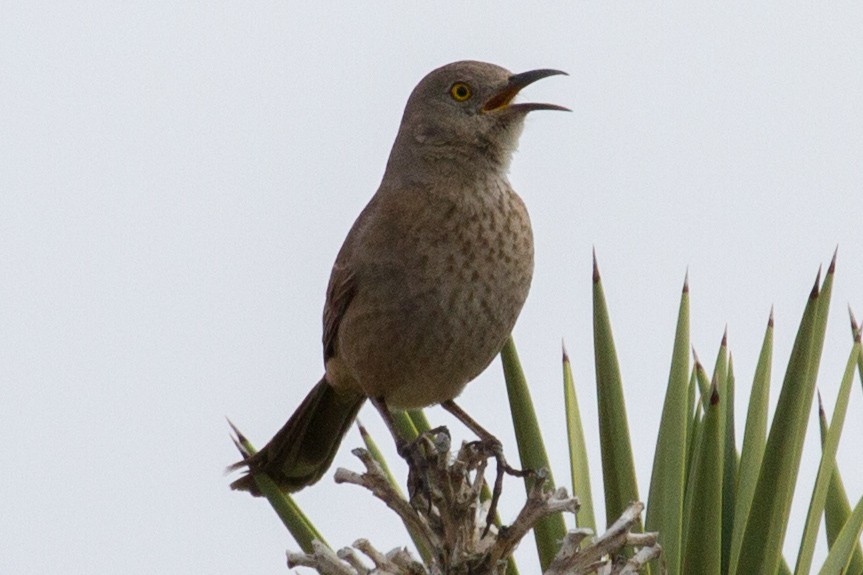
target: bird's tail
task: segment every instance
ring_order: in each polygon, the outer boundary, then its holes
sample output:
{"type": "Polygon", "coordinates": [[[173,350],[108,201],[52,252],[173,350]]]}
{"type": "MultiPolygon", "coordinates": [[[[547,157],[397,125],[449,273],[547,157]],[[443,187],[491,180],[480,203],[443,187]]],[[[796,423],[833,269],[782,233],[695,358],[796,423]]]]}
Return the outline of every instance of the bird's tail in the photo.
{"type": "Polygon", "coordinates": [[[310,392],[290,418],[265,447],[252,456],[229,467],[229,471],[247,466],[248,474],[230,484],[232,489],[246,491],[255,496],[262,495],[253,478],[253,474],[266,473],[284,492],[295,492],[318,481],[330,466],[342,439],[365,400],[365,396],[350,392],[336,391],[324,377],[310,392]]]}

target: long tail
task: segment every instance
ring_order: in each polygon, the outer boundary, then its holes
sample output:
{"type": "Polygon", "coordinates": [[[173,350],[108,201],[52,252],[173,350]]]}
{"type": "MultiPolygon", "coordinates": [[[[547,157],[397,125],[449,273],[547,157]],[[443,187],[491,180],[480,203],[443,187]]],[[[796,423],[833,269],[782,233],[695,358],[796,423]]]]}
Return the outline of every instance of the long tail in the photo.
{"type": "Polygon", "coordinates": [[[248,474],[233,482],[230,488],[249,492],[255,496],[261,496],[252,474],[265,473],[285,492],[295,492],[318,481],[330,466],[344,436],[366,398],[362,395],[337,391],[323,377],[310,392],[290,418],[265,447],[249,458],[233,465],[228,469],[248,468],[248,474]]]}

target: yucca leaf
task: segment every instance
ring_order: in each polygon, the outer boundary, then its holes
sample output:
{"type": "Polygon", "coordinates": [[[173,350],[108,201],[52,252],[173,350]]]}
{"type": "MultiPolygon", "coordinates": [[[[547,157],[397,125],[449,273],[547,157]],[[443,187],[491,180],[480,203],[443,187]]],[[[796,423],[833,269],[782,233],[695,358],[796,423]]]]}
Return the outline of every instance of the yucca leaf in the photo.
{"type": "MultiPolygon", "coordinates": [[[[851,326],[852,336],[855,341],[860,341],[861,337],[861,326],[859,326],[853,313],[849,305],[849,313],[851,326]]],[[[863,387],[863,355],[862,353],[858,360],[858,372],[860,377],[861,385],[863,387]]]]}
{"type": "MultiPolygon", "coordinates": [[[[693,350],[694,361],[690,385],[694,391],[695,399],[694,403],[695,407],[692,419],[692,429],[688,441],[687,465],[685,483],[685,487],[688,491],[689,485],[689,478],[692,472],[692,467],[702,430],[704,410],[703,403],[701,399],[701,387],[699,383],[699,371],[703,372],[703,368],[697,358],[693,350]]],[[[684,517],[686,517],[686,512],[684,507],[684,517]]],[[[706,380],[706,373],[704,377],[706,380]]]]}
{"type": "Polygon", "coordinates": [[[662,413],[653,464],[647,509],[646,530],[659,532],[659,541],[662,546],[668,575],[680,574],[680,565],[683,519],[683,505],[685,486],[688,432],[691,425],[691,406],[689,388],[689,291],[687,278],[684,282],[679,308],[668,383],[662,413]]]}
{"type": "Polygon", "coordinates": [[[773,311],[771,310],[756,368],[750,395],[737,481],[733,531],[729,559],[728,573],[735,573],[746,524],[761,465],[766,439],[768,413],[774,327],[773,311]]]}
{"type": "MultiPolygon", "coordinates": [[[[501,352],[501,357],[506,385],[522,468],[535,470],[544,469],[548,472],[548,485],[555,485],[530,394],[512,338],[510,337],[505,344],[501,352]]],[[[553,559],[566,532],[565,524],[562,516],[558,514],[541,519],[534,528],[534,534],[542,570],[546,570],[553,559]]],[[[530,488],[532,479],[526,477],[525,482],[526,493],[530,488]]]]}
{"type": "Polygon", "coordinates": [[[844,424],[853,379],[860,351],[860,343],[855,343],[848,360],[841,384],[830,426],[824,442],[821,460],[808,511],[795,570],[795,575],[805,575],[809,573],[815,546],[815,542],[826,500],[830,481],[835,468],[835,457],[844,424]]]}
{"type": "Polygon", "coordinates": [[[712,401],[713,391],[712,387],[714,383],[723,399],[721,408],[724,418],[725,406],[725,391],[727,380],[728,366],[727,331],[727,327],[723,334],[717,354],[711,379],[708,383],[710,386],[710,391],[706,398],[708,402],[712,401]]]}
{"type": "Polygon", "coordinates": [[[410,415],[404,411],[393,411],[392,414],[395,426],[400,437],[409,443],[418,438],[420,432],[415,425],[410,415]]]}
{"type": "Polygon", "coordinates": [[[414,409],[408,410],[406,412],[413,426],[419,434],[425,433],[431,429],[431,427],[425,414],[422,409],[414,409]]]}
{"type": "MultiPolygon", "coordinates": [[[[825,529],[827,537],[828,548],[832,548],[842,528],[851,514],[851,509],[838,466],[834,470],[831,478],[825,508],[825,529]]],[[[863,575],[863,551],[858,541],[855,547],[846,571],[846,575],[863,575]]],[[[819,425],[822,449],[828,432],[828,425],[820,394],[818,395],[819,411],[819,425]]]]}
{"type": "Polygon", "coordinates": [[[608,311],[595,254],[594,253],[593,282],[593,324],[599,429],[606,512],[606,525],[612,525],[630,503],[639,499],[621,378],[608,311]]]}
{"type": "MultiPolygon", "coordinates": [[[[683,527],[681,549],[687,549],[688,539],[692,531],[692,526],[689,522],[691,517],[695,516],[701,503],[702,493],[696,491],[697,485],[695,480],[699,467],[704,449],[707,418],[707,411],[711,408],[709,396],[706,401],[700,398],[696,401],[696,412],[702,415],[696,422],[694,429],[694,435],[690,449],[688,470],[686,478],[683,512],[683,527]]],[[[698,388],[707,388],[712,395],[712,386],[709,381],[708,376],[702,365],[697,358],[697,354],[693,350],[694,360],[694,376],[698,382],[698,388]]],[[[719,537],[719,530],[715,536],[719,537]]],[[[717,517],[722,517],[718,513],[717,517]]]]}
{"type": "MultiPolygon", "coordinates": [[[[710,383],[710,379],[705,372],[702,377],[696,377],[696,382],[698,386],[698,395],[701,400],[702,413],[705,411],[709,404],[711,394],[710,383]]],[[[692,352],[695,365],[703,367],[694,348],[692,352]]],[[[696,373],[698,376],[698,371],[696,368],[696,373]]]]}
{"type": "Polygon", "coordinates": [[[841,530],[829,552],[824,564],[819,572],[819,575],[832,575],[842,573],[848,563],[848,559],[854,546],[859,543],[860,536],[863,531],[863,497],[860,498],[853,512],[841,530]]]}
{"type": "Polygon", "coordinates": [[[785,535],[802,452],[802,448],[814,391],[815,375],[820,359],[834,267],[832,263],[820,293],[817,280],[807,302],[794,344],[767,442],[761,469],[743,538],[737,569],[739,575],[776,572],[781,562],[781,551],[785,535]]]}
{"type": "Polygon", "coordinates": [[[738,456],[736,444],[734,409],[735,391],[735,379],[733,365],[733,357],[729,352],[728,361],[728,366],[725,385],[725,393],[722,397],[724,404],[723,412],[725,419],[724,427],[723,484],[722,523],[722,572],[727,574],[730,558],[730,550],[732,538],[736,500],[736,488],[738,469],[738,456]]]}
{"type": "Polygon", "coordinates": [[[686,574],[717,575],[721,574],[722,484],[723,449],[725,419],[716,379],[711,388],[711,394],[704,418],[703,434],[693,464],[692,484],[690,491],[693,495],[692,500],[697,499],[697,504],[689,505],[686,523],[687,527],[681,572],[686,574]]]}
{"type": "Polygon", "coordinates": [[[695,380],[695,371],[691,368],[690,370],[687,387],[687,415],[688,415],[686,436],[687,442],[687,450],[693,436],[692,431],[696,414],[696,410],[697,384],[695,380]]]}
{"type": "MultiPolygon", "coordinates": [[[[277,485],[264,473],[254,474],[254,480],[259,490],[266,498],[304,553],[314,553],[312,542],[316,540],[328,546],[325,540],[295,502],[291,496],[281,491],[277,485]]],[[[245,459],[257,452],[249,440],[229,420],[229,424],[235,433],[235,442],[241,454],[245,459]]]]}
{"type": "Polygon", "coordinates": [[[694,441],[697,425],[699,421],[701,412],[701,402],[696,400],[698,393],[698,386],[696,380],[696,371],[694,367],[692,368],[689,380],[687,397],[689,420],[688,418],[686,449],[686,463],[684,475],[684,489],[686,484],[685,478],[689,476],[694,447],[694,441]]]}
{"type": "Polygon", "coordinates": [[[392,474],[387,462],[371,435],[361,422],[357,419],[356,424],[366,448],[369,452],[374,460],[380,465],[389,482],[403,498],[403,492],[392,474]]]}
{"type": "MultiPolygon", "coordinates": [[[[572,481],[572,493],[578,497],[580,502],[580,508],[576,518],[578,527],[590,528],[595,534],[596,530],[589,471],[589,465],[585,440],[569,357],[564,347],[562,354],[564,393],[567,428],[567,435],[570,459],[570,469],[572,481]]],[[[589,543],[587,537],[583,543],[589,543]]]]}

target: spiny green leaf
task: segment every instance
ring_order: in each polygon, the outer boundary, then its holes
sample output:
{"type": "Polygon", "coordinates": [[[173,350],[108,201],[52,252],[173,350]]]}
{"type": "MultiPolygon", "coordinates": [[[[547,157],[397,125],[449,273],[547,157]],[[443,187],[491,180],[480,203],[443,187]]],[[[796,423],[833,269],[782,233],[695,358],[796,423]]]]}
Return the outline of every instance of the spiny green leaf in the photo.
{"type": "MultiPolygon", "coordinates": [[[[832,548],[842,528],[851,514],[851,508],[838,467],[836,467],[831,477],[825,508],[825,527],[827,538],[828,548],[832,548]]],[[[846,575],[863,575],[863,550],[858,542],[855,547],[846,571],[846,575]]],[[[828,432],[828,424],[819,392],[819,424],[822,449],[828,432]]]]}
{"type": "MultiPolygon", "coordinates": [[[[501,352],[501,356],[506,384],[519,452],[521,465],[527,469],[546,469],[548,473],[548,485],[555,485],[533,405],[525,377],[520,364],[513,340],[510,336],[501,352]]],[[[547,569],[553,559],[566,532],[565,524],[562,515],[558,514],[541,519],[534,528],[534,534],[542,570],[547,569]]],[[[526,491],[529,492],[532,479],[526,477],[525,482],[526,491]]]]}
{"type": "MultiPolygon", "coordinates": [[[[849,314],[851,322],[851,326],[852,336],[855,341],[860,341],[863,334],[861,331],[862,327],[858,324],[852,310],[851,310],[849,305],[849,314]]],[[[860,377],[861,385],[863,385],[863,354],[860,355],[862,356],[858,358],[858,372],[860,377]]]]}
{"type": "MultiPolygon", "coordinates": [[[[570,361],[565,349],[563,349],[563,370],[564,392],[567,427],[567,435],[570,459],[570,469],[572,481],[572,493],[578,497],[580,502],[580,508],[577,515],[577,523],[578,527],[590,528],[596,534],[596,529],[589,472],[589,464],[585,440],[571,368],[570,361]]],[[[587,537],[583,543],[588,543],[587,537]]]]}
{"type": "Polygon", "coordinates": [[[414,409],[408,410],[406,412],[413,426],[417,431],[420,434],[430,431],[431,427],[425,414],[422,409],[414,409]]]}
{"type": "Polygon", "coordinates": [[[361,422],[357,419],[356,423],[362,439],[367,449],[373,458],[381,467],[390,484],[395,488],[399,495],[403,497],[403,492],[392,474],[390,470],[387,462],[371,435],[361,422]]]}
{"type": "MultiPolygon", "coordinates": [[[[683,512],[684,520],[682,538],[682,549],[687,549],[687,541],[693,529],[689,519],[698,514],[703,494],[696,490],[698,486],[696,479],[704,449],[707,420],[707,413],[709,409],[718,410],[715,407],[711,408],[709,396],[706,401],[697,400],[697,411],[704,410],[703,416],[696,422],[692,443],[690,447],[690,459],[686,481],[683,512]]],[[[695,355],[694,376],[698,382],[698,388],[707,388],[712,396],[713,388],[709,382],[707,374],[702,365],[695,355]]],[[[718,513],[716,517],[722,517],[718,513]]]]}
{"type": "Polygon", "coordinates": [[[727,380],[728,368],[727,330],[727,329],[723,334],[716,358],[712,377],[710,381],[711,386],[710,393],[704,398],[711,402],[713,393],[712,384],[715,384],[723,399],[721,408],[724,419],[725,406],[725,389],[727,380]]]}
{"type": "Polygon", "coordinates": [[[745,531],[737,569],[739,575],[776,572],[781,562],[781,553],[790,511],[814,389],[815,374],[820,360],[834,267],[832,263],[819,295],[817,280],[808,300],[794,344],[767,442],[760,474],[745,531]]]}
{"type": "Polygon", "coordinates": [[[606,510],[606,525],[612,525],[629,503],[639,499],[621,378],[608,311],[597,263],[594,254],[593,293],[593,319],[595,362],[601,450],[606,510]]]}
{"type": "Polygon", "coordinates": [[[701,412],[701,403],[696,401],[697,393],[696,371],[694,367],[691,371],[689,380],[687,397],[689,418],[688,422],[686,440],[686,463],[684,477],[684,488],[686,483],[685,478],[689,476],[691,464],[693,457],[695,435],[701,412]]]}
{"type": "Polygon", "coordinates": [[[417,439],[420,433],[409,414],[403,411],[394,411],[392,413],[395,426],[400,437],[406,441],[411,442],[417,439]]]}
{"type": "MultiPolygon", "coordinates": [[[[314,553],[312,542],[316,540],[329,547],[323,536],[319,533],[312,523],[295,502],[291,496],[282,492],[279,488],[266,474],[260,473],[254,475],[254,480],[259,490],[266,498],[304,553],[314,553]]],[[[235,441],[243,456],[247,458],[257,452],[249,440],[229,421],[236,436],[235,441]]]]}
{"type": "Polygon", "coordinates": [[[818,575],[834,575],[840,573],[846,568],[851,551],[858,542],[863,530],[863,497],[860,498],[853,512],[841,530],[834,544],[829,551],[827,558],[818,575]]]}
{"type": "MultiPolygon", "coordinates": [[[[704,372],[703,377],[696,377],[696,382],[698,385],[699,397],[701,401],[702,412],[706,411],[708,406],[711,393],[710,386],[710,379],[704,372]]],[[[704,366],[702,365],[694,348],[692,351],[694,363],[697,366],[704,366]]],[[[698,374],[698,370],[696,370],[696,374],[698,374]]]]}
{"type": "Polygon", "coordinates": [[[722,572],[727,574],[730,557],[730,551],[734,521],[734,513],[736,502],[736,488],[738,472],[739,456],[736,447],[734,408],[735,394],[735,380],[732,356],[729,352],[728,369],[725,386],[724,405],[725,423],[724,427],[723,488],[722,533],[722,572]]]}
{"type": "Polygon", "coordinates": [[[711,389],[711,395],[704,419],[704,432],[695,458],[690,491],[698,502],[689,506],[681,572],[686,574],[695,573],[706,575],[721,575],[721,537],[723,444],[725,419],[717,384],[715,379],[711,389]]]}
{"type": "Polygon", "coordinates": [[[750,395],[736,489],[735,513],[728,572],[735,574],[744,533],[761,465],[766,439],[774,327],[773,315],[771,311],[757,364],[750,395]]]}
{"type": "Polygon", "coordinates": [[[808,512],[795,571],[795,575],[805,575],[809,573],[815,546],[815,542],[828,491],[829,483],[835,468],[835,457],[844,424],[855,369],[860,352],[860,345],[858,341],[853,347],[847,363],[834,409],[833,417],[823,447],[821,460],[808,512]]]}
{"type": "Polygon", "coordinates": [[[677,575],[680,571],[681,544],[683,523],[683,505],[685,486],[688,432],[691,425],[690,413],[692,404],[689,400],[689,296],[688,281],[685,280],[679,307],[677,324],[672,352],[671,366],[653,464],[647,511],[646,530],[659,532],[659,542],[662,546],[668,575],[677,575]]]}

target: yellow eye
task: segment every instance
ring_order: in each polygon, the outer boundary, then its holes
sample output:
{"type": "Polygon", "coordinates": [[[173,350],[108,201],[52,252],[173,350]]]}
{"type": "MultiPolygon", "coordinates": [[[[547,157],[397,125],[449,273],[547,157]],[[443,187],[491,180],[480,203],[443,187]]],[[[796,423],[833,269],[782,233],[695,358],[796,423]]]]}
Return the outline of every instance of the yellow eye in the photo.
{"type": "Polygon", "coordinates": [[[450,89],[450,93],[453,99],[457,101],[462,102],[468,100],[472,95],[470,87],[466,83],[460,82],[455,82],[450,89]]]}

